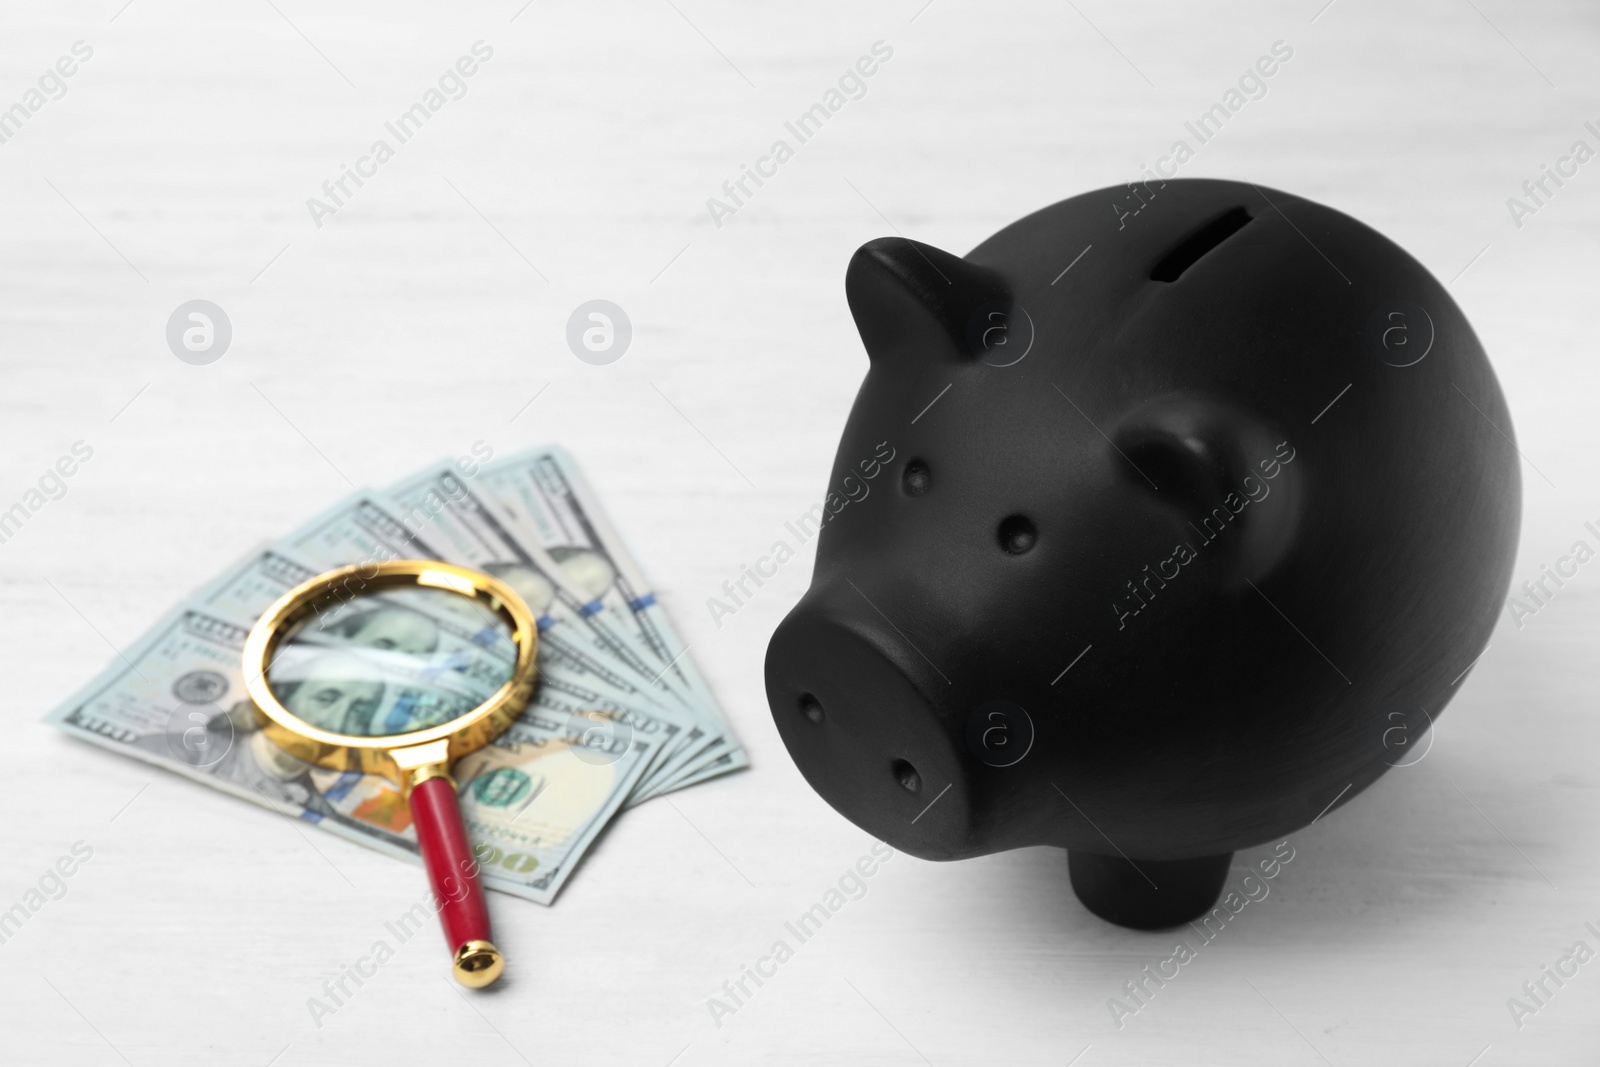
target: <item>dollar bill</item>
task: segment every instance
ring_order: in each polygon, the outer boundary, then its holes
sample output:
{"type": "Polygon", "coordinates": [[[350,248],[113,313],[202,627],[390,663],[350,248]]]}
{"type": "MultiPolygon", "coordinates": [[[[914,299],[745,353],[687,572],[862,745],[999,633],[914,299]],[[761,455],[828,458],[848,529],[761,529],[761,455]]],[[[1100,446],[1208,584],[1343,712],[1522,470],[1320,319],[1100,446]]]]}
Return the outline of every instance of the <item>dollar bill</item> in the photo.
{"type": "Polygon", "coordinates": [[[586,594],[607,605],[619,616],[632,619],[640,640],[650,649],[656,662],[670,669],[697,698],[708,740],[670,783],[652,782],[639,799],[747,766],[749,760],[734,736],[712,694],[638,564],[627,549],[570,455],[560,448],[546,446],[492,461],[479,468],[477,481],[509,519],[532,531],[532,537],[586,594]]]}
{"type": "Polygon", "coordinates": [[[685,648],[638,565],[626,549],[571,457],[562,449],[543,446],[487,463],[480,468],[478,479],[488,493],[535,534],[538,543],[589,596],[606,604],[622,617],[631,617],[638,633],[660,663],[666,664],[709,706],[716,702],[685,648]]]}
{"type": "Polygon", "coordinates": [[[585,625],[594,635],[597,650],[627,665],[658,694],[668,694],[690,708],[698,698],[688,695],[687,687],[674,687],[672,678],[659,663],[652,663],[647,649],[633,636],[625,621],[629,616],[608,611],[605,602],[587,595],[567,577],[561,566],[536,544],[526,544],[500,515],[450,463],[440,464],[390,487],[385,493],[393,511],[424,527],[446,557],[501,577],[515,585],[529,584],[561,610],[563,618],[585,625]]]}
{"type": "MultiPolygon", "coordinates": [[[[541,597],[550,615],[570,623],[566,635],[574,641],[587,634],[592,640],[589,650],[596,659],[625,666],[639,686],[658,703],[670,703],[691,713],[700,724],[706,723],[706,709],[683,688],[674,686],[665,668],[650,664],[650,652],[627,630],[624,617],[609,613],[602,602],[582,595],[551,557],[519,536],[515,523],[507,522],[496,505],[478,494],[452,463],[443,463],[424,470],[385,491],[384,502],[392,514],[400,516],[407,530],[421,530],[448,559],[498,575],[528,596],[541,597]]],[[[723,734],[713,721],[711,726],[700,725],[685,734],[680,749],[666,757],[664,765],[653,770],[639,796],[666,776],[676,778],[683,765],[702,758],[706,749],[723,745],[723,734]]]]}
{"type": "MultiPolygon", "coordinates": [[[[257,728],[244,685],[241,656],[248,627],[186,605],[168,615],[118,661],[49,714],[48,719],[68,733],[171,770],[377,850],[416,861],[417,849],[408,811],[398,788],[379,776],[327,770],[306,764],[274,745],[257,728]]],[[[537,694],[526,712],[472,764],[458,770],[469,831],[487,885],[546,904],[552,902],[574,867],[641,778],[666,735],[642,735],[616,729],[601,712],[588,712],[575,718],[537,694]]]]}
{"type": "Polygon", "coordinates": [[[463,818],[485,869],[530,870],[537,901],[552,901],[583,856],[632,791],[647,760],[647,744],[594,714],[590,730],[572,730],[572,723],[546,717],[539,708],[514,725],[500,741],[465,757],[455,767],[463,797],[463,818]]]}

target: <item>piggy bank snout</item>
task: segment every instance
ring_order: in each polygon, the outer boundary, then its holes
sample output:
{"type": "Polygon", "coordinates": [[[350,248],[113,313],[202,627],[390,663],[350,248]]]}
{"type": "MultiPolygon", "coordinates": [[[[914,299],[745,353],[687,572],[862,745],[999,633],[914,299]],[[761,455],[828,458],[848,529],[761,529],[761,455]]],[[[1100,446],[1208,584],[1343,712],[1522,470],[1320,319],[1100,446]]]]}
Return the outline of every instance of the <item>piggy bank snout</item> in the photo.
{"type": "Polygon", "coordinates": [[[847,597],[859,597],[843,582],[845,597],[836,590],[814,588],[777,628],[765,661],[768,698],[781,737],[807,782],[837,811],[893,848],[928,859],[958,858],[979,851],[972,827],[972,807],[946,694],[953,686],[897,631],[864,602],[858,611],[847,597]]]}

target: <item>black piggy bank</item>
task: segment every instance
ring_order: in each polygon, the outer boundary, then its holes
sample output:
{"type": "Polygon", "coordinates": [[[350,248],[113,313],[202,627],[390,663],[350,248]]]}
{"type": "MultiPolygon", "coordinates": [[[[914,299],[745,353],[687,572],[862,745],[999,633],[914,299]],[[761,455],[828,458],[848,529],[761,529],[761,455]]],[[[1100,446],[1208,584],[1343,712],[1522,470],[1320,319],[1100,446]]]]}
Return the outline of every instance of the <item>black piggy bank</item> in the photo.
{"type": "Polygon", "coordinates": [[[962,258],[899,236],[866,243],[848,264],[845,294],[871,363],[836,452],[811,588],[773,634],[765,666],[769,701],[780,734],[806,780],[840,813],[892,846],[925,859],[956,859],[1037,844],[1065,847],[1074,891],[1092,912],[1127,927],[1156,928],[1195,918],[1216,904],[1233,851],[1281,838],[1353,798],[1415,747],[1485,646],[1510,579],[1521,509],[1518,458],[1506,403],[1484,352],[1459,307],[1421,264],[1373,229],[1321,204],[1246,183],[1177,179],[1086,193],[1008,225],[962,258]]]}

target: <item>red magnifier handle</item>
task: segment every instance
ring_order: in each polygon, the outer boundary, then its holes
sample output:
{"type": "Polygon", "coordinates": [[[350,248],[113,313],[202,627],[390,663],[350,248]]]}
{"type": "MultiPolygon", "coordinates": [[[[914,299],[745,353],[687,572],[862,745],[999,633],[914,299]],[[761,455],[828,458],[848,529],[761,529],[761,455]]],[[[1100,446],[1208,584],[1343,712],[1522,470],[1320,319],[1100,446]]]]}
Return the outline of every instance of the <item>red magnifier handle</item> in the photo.
{"type": "Polygon", "coordinates": [[[468,841],[454,783],[447,774],[436,773],[411,787],[409,804],[421,854],[435,897],[448,946],[453,956],[453,971],[457,982],[472,988],[482,988],[494,982],[504,970],[503,957],[492,942],[489,916],[478,874],[478,865],[468,841]]]}

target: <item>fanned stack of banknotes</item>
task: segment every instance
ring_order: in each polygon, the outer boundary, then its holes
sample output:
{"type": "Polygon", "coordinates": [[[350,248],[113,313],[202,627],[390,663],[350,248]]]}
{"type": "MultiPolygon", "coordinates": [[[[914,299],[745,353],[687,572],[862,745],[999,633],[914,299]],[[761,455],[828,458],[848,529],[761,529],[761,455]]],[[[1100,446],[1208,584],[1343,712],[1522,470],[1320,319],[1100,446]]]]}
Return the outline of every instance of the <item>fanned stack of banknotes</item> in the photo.
{"type": "MultiPolygon", "coordinates": [[[[242,675],[242,648],[251,625],[287,590],[335,566],[397,558],[441,559],[496,575],[520,592],[539,619],[538,686],[527,711],[493,744],[456,764],[463,813],[487,885],[549,905],[609,820],[625,807],[748,766],[748,760],[668,618],[568,453],[548,446],[497,460],[480,443],[471,456],[439,463],[384,491],[358,491],[281,540],[253,551],[167,614],[147,635],[47,718],[69,733],[299,818],[367,846],[416,861],[417,852],[406,804],[396,786],[377,776],[327,770],[295,759],[258,732],[242,675]]],[[[443,654],[476,655],[471,633],[444,612],[430,616],[423,601],[405,602],[403,626],[443,654]]]]}

